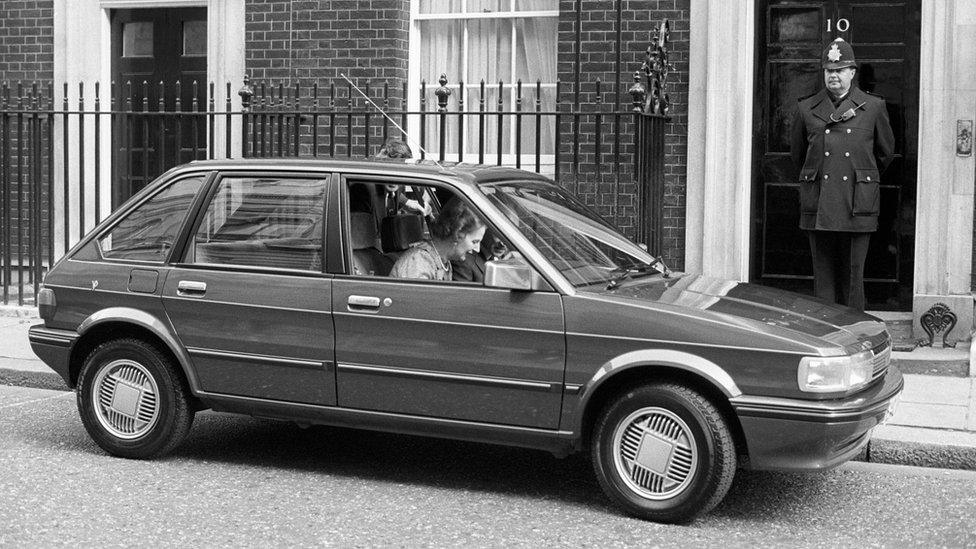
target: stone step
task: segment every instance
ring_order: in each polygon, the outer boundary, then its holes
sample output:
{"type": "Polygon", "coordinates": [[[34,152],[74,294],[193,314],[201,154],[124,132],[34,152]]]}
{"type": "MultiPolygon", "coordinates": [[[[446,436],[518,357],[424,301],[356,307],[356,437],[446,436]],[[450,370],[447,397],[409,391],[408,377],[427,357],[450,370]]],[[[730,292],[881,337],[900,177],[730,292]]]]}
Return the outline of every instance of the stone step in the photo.
{"type": "MultiPolygon", "coordinates": [[[[913,316],[911,312],[876,312],[872,311],[868,313],[883,319],[892,338],[892,364],[896,365],[902,373],[955,377],[966,377],[970,375],[969,341],[958,342],[955,347],[938,347],[922,346],[928,344],[927,336],[917,340],[912,334],[913,324],[913,316]]],[[[937,336],[935,344],[941,346],[941,341],[937,336]]]]}
{"type": "Polygon", "coordinates": [[[903,374],[917,374],[948,377],[969,377],[970,371],[969,346],[963,347],[961,342],[957,348],[942,348],[918,347],[910,352],[894,351],[891,356],[891,364],[896,366],[903,374]]]}

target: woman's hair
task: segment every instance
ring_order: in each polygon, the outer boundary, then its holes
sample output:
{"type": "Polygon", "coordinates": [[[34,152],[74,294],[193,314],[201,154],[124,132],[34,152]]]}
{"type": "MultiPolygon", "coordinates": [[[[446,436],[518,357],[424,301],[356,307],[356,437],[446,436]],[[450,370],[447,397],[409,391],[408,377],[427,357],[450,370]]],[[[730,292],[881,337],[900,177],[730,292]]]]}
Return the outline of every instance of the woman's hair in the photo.
{"type": "Polygon", "coordinates": [[[447,201],[434,221],[429,224],[430,233],[435,238],[442,240],[452,239],[460,235],[469,233],[484,225],[481,219],[462,201],[455,195],[447,201]]]}
{"type": "Polygon", "coordinates": [[[389,138],[377,153],[376,158],[412,158],[413,155],[411,150],[405,142],[394,138],[389,138]]]}

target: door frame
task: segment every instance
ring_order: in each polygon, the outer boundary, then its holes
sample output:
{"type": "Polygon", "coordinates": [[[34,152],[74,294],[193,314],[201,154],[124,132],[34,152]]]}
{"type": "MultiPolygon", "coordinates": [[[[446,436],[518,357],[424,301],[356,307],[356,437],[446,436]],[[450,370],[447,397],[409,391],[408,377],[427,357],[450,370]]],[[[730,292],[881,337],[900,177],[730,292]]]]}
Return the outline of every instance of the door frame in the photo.
{"type": "MultiPolygon", "coordinates": [[[[788,100],[774,90],[777,67],[789,66],[806,71],[816,82],[796,79],[789,86],[802,83],[802,88],[793,88],[797,99],[824,89],[818,61],[823,45],[838,37],[850,40],[858,23],[854,18],[858,8],[896,7],[884,0],[857,1],[833,0],[801,4],[779,0],[757,2],[756,70],[753,168],[754,182],[752,206],[753,227],[750,280],[760,284],[813,293],[813,272],[805,233],[797,228],[798,217],[794,218],[792,227],[781,227],[790,233],[786,238],[774,229],[789,217],[771,222],[772,217],[786,213],[775,206],[768,195],[796,185],[788,150],[777,147],[790,132],[773,134],[769,131],[781,119],[771,114],[774,99],[788,100]],[[819,26],[806,27],[809,32],[816,32],[816,38],[810,37],[798,42],[777,43],[773,38],[775,14],[798,9],[819,14],[819,26]],[[785,260],[781,254],[784,248],[799,254],[789,259],[794,266],[806,256],[806,273],[784,268],[785,260]],[[842,21],[856,21],[844,31],[828,31],[830,20],[842,21]]],[[[892,166],[885,173],[881,187],[882,212],[868,252],[864,280],[869,303],[878,309],[896,315],[911,309],[912,266],[903,263],[914,260],[899,236],[897,254],[891,255],[891,241],[884,237],[903,223],[913,222],[918,142],[918,72],[920,44],[911,37],[917,37],[921,0],[903,0],[898,4],[906,26],[904,40],[879,43],[862,35],[863,46],[855,45],[859,61],[855,85],[868,92],[872,91],[871,68],[876,66],[900,67],[903,85],[885,89],[896,140],[892,166]],[[904,206],[910,206],[912,215],[905,215],[904,206]],[[900,63],[893,63],[901,55],[900,63]]],[[[797,103],[777,102],[783,113],[791,117],[797,103]]]]}
{"type": "MultiPolygon", "coordinates": [[[[86,110],[93,110],[94,82],[100,82],[101,96],[105,99],[112,79],[110,14],[112,9],[206,7],[209,39],[207,47],[207,80],[216,82],[214,100],[221,106],[226,100],[226,82],[232,83],[231,100],[233,110],[240,110],[240,99],[233,84],[241,82],[245,71],[245,0],[53,0],[54,49],[53,56],[54,105],[59,109],[65,98],[63,85],[68,82],[67,99],[71,109],[76,109],[79,101],[79,83],[85,83],[86,110]]],[[[64,204],[65,172],[71,211],[80,211],[79,198],[85,196],[85,228],[72,221],[69,237],[73,243],[93,227],[95,186],[99,186],[102,212],[111,212],[112,184],[112,134],[109,124],[101,124],[99,174],[94,171],[95,162],[90,158],[85,160],[84,193],[81,192],[80,161],[76,147],[70,147],[66,158],[62,146],[65,129],[61,117],[55,117],[54,134],[54,199],[56,204],[64,204]]],[[[54,224],[55,258],[64,254],[64,217],[69,213],[56,208],[54,224]]],[[[72,122],[67,129],[70,143],[77,144],[82,138],[87,143],[95,143],[94,124],[86,124],[84,137],[79,135],[76,123],[72,122]]],[[[232,127],[231,152],[240,151],[241,131],[232,127]]],[[[218,158],[225,155],[224,140],[217,140],[214,153],[218,158]]],[[[215,117],[215,129],[218,134],[224,134],[224,119],[215,117]]],[[[100,110],[109,111],[110,102],[103,99],[100,110]]],[[[94,147],[90,145],[85,152],[91,157],[94,147]]]]}
{"type": "MultiPolygon", "coordinates": [[[[687,195],[686,232],[686,270],[749,281],[752,174],[752,143],[756,25],[754,0],[730,0],[726,2],[691,2],[690,17],[687,195]]],[[[967,338],[973,323],[972,273],[974,157],[957,158],[953,147],[946,145],[947,136],[954,136],[956,119],[971,119],[976,94],[968,84],[976,75],[969,61],[975,53],[976,45],[966,38],[976,26],[972,0],[922,1],[918,160],[921,169],[916,200],[916,237],[913,315],[917,329],[920,315],[939,299],[947,302],[960,319],[950,339],[967,338]]]]}

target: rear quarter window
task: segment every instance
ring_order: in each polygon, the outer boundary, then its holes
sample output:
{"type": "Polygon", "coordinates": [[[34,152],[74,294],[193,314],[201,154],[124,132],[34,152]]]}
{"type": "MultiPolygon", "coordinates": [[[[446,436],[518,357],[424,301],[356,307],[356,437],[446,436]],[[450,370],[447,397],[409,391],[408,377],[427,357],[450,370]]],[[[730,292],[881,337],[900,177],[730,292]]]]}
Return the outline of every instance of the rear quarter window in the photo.
{"type": "Polygon", "coordinates": [[[195,196],[205,181],[204,175],[179,180],[169,185],[122,218],[108,233],[100,238],[98,242],[102,257],[107,259],[163,262],[174,244],[181,226],[191,206],[195,196]]]}

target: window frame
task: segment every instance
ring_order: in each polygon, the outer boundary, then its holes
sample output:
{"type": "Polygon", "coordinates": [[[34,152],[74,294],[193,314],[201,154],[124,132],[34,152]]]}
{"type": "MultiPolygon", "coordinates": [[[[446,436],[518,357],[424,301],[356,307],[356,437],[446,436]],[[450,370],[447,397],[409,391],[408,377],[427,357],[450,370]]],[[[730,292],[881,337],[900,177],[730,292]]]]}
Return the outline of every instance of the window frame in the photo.
{"type": "MultiPolygon", "coordinates": [[[[156,187],[148,186],[142,191],[143,196],[135,195],[133,206],[118,210],[116,219],[108,219],[105,228],[97,232],[89,239],[79,244],[79,251],[82,247],[92,244],[98,255],[98,261],[122,264],[155,265],[167,265],[177,256],[176,251],[182,252],[182,248],[185,242],[185,235],[189,224],[194,221],[201,202],[209,194],[209,190],[216,172],[212,170],[179,173],[156,187]],[[201,178],[202,182],[190,204],[189,210],[185,215],[177,231],[172,245],[163,259],[156,261],[106,257],[103,252],[100,241],[115,229],[133,213],[166,189],[181,181],[194,178],[201,178]]],[[[76,254],[69,252],[71,259],[76,254]]]]}
{"type": "MultiPolygon", "coordinates": [[[[462,0],[462,11],[450,13],[420,13],[419,1],[410,2],[409,48],[408,59],[408,84],[407,111],[420,112],[420,88],[421,82],[419,45],[421,41],[421,22],[430,21],[509,20],[511,25],[511,57],[507,66],[513,71],[517,64],[517,45],[518,41],[516,19],[551,17],[558,21],[560,10],[543,10],[521,11],[514,10],[515,0],[505,0],[509,6],[507,10],[492,12],[468,11],[468,0],[462,0]]],[[[502,152],[502,166],[514,167],[520,159],[523,170],[534,168],[536,155],[523,152],[516,156],[516,135],[514,124],[507,124],[509,145],[502,152]]],[[[508,93],[509,99],[503,104],[506,111],[512,112],[516,111],[517,80],[502,84],[502,93],[508,93]]],[[[480,81],[464,83],[465,106],[477,105],[480,81]]],[[[540,173],[549,177],[554,176],[556,153],[540,155],[540,173]]],[[[461,74],[467,74],[468,67],[469,35],[465,26],[462,31],[462,59],[461,74]]],[[[460,154],[465,162],[477,162],[478,150],[464,150],[445,154],[445,159],[451,159],[460,154]]],[[[408,116],[407,130],[411,135],[419,135],[420,119],[416,116],[408,116]]],[[[499,154],[495,151],[484,155],[486,164],[493,165],[499,154]]],[[[449,82],[446,87],[452,90],[452,96],[457,98],[460,82],[449,82]]],[[[557,82],[541,82],[541,90],[556,90],[557,82]]],[[[497,102],[490,106],[496,111],[489,110],[486,103],[486,116],[497,112],[497,102]]],[[[526,109],[523,102],[523,112],[526,117],[534,114],[534,108],[526,109]]],[[[438,82],[427,82],[428,93],[438,86],[438,82]]],[[[429,150],[429,158],[439,158],[439,151],[429,150]]],[[[522,87],[535,89],[535,83],[522,82],[522,87]]],[[[486,82],[486,88],[498,89],[497,83],[486,82]]],[[[466,111],[471,116],[477,116],[478,111],[466,111]]],[[[556,111],[559,103],[556,97],[556,111]]]]}
{"type": "MultiPolygon", "coordinates": [[[[349,186],[354,183],[377,185],[390,184],[418,186],[447,190],[462,201],[478,215],[489,229],[504,237],[514,251],[519,251],[507,236],[481,208],[460,187],[440,179],[433,179],[404,175],[346,172],[338,175],[341,198],[338,202],[341,220],[341,245],[343,252],[343,271],[335,274],[351,280],[392,283],[451,285],[469,288],[491,289],[482,283],[454,280],[432,280],[416,278],[401,278],[389,276],[369,275],[357,275],[353,273],[352,256],[353,256],[349,186]]],[[[444,204],[440,203],[436,205],[439,209],[444,204]]]]}
{"type": "Polygon", "coordinates": [[[288,276],[331,276],[328,271],[329,258],[332,254],[330,247],[330,221],[329,214],[335,186],[335,176],[334,172],[263,170],[223,170],[214,172],[205,195],[198,202],[190,224],[185,226],[178,250],[175,246],[171,265],[181,268],[219,271],[242,272],[250,272],[268,274],[280,274],[288,276]],[[325,181],[325,196],[322,207],[322,232],[319,236],[322,243],[322,264],[319,270],[294,269],[253,265],[210,263],[199,263],[187,260],[192,241],[205,217],[209,207],[219,191],[221,181],[227,178],[243,179],[250,178],[308,179],[325,181]]]}

